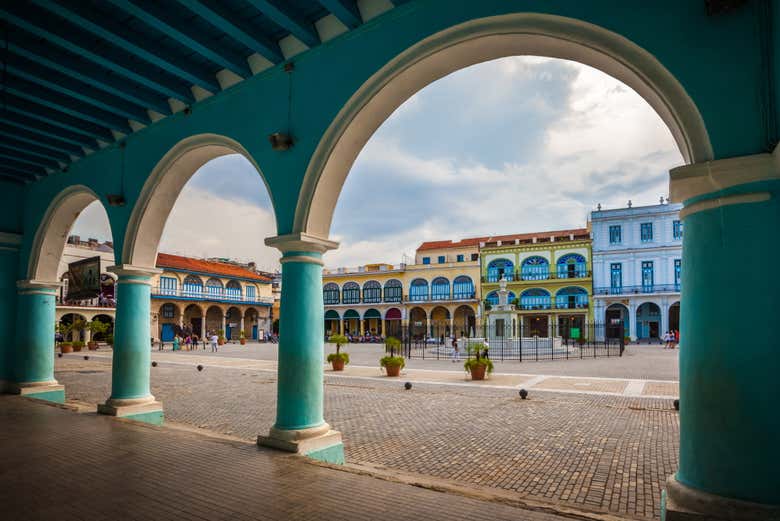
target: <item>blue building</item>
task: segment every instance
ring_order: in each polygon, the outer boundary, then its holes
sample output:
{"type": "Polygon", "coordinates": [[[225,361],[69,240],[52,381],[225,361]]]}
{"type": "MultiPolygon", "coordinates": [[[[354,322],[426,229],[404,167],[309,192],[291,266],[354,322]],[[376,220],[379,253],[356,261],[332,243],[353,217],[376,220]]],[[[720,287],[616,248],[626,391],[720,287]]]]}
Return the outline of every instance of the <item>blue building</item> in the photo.
{"type": "MultiPolygon", "coordinates": [[[[596,320],[612,326],[624,325],[625,336],[630,336],[632,340],[658,341],[667,330],[680,328],[680,304],[683,225],[679,215],[682,204],[659,204],[657,205],[595,211],[591,212],[592,238],[594,316],[596,320]]],[[[617,334],[617,328],[608,328],[608,334],[617,334]]]]}

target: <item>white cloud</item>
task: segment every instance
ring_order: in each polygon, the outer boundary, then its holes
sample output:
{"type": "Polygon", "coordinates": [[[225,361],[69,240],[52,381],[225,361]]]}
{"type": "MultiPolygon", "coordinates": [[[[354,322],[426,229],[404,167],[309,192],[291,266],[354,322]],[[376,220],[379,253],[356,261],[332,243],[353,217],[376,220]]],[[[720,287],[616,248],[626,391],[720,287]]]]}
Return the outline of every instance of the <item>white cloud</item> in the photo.
{"type": "Polygon", "coordinates": [[[185,186],[170,214],[161,239],[160,251],[188,256],[203,257],[227,257],[242,261],[255,261],[259,268],[271,270],[278,268],[279,250],[266,247],[263,242],[264,238],[276,235],[276,228],[272,212],[251,202],[219,196],[199,188],[185,186]]]}

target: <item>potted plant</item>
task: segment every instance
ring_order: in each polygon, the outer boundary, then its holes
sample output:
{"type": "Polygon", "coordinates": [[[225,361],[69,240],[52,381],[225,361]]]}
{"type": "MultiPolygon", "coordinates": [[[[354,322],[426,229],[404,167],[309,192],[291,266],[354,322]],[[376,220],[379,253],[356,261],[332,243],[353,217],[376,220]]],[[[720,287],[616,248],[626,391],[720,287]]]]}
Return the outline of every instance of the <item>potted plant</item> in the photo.
{"type": "Polygon", "coordinates": [[[57,326],[57,332],[61,335],[62,341],[59,342],[60,349],[61,353],[69,353],[73,352],[72,342],[67,338],[71,332],[71,324],[58,323],[57,326]]]}
{"type": "Polygon", "coordinates": [[[87,327],[87,323],[85,319],[79,318],[75,318],[70,325],[70,330],[72,334],[72,340],[75,342],[81,340],[81,334],[87,327]]]}
{"type": "Polygon", "coordinates": [[[226,337],[224,336],[225,332],[225,331],[221,329],[217,331],[218,339],[218,345],[223,346],[226,342],[226,337]]]}
{"type": "Polygon", "coordinates": [[[85,344],[85,342],[79,340],[77,341],[73,341],[72,343],[72,347],[73,351],[77,352],[81,351],[85,344]]]}
{"type": "Polygon", "coordinates": [[[332,353],[327,356],[327,361],[332,364],[333,371],[342,371],[345,365],[350,361],[348,353],[341,353],[340,350],[341,346],[349,342],[345,335],[335,334],[329,337],[328,341],[336,344],[336,352],[332,353]]]}
{"type": "Polygon", "coordinates": [[[95,339],[97,335],[102,335],[106,333],[109,328],[109,324],[100,321],[96,319],[88,323],[87,326],[91,333],[91,340],[87,344],[88,350],[94,350],[98,349],[98,343],[95,339]]]}
{"type": "Polygon", "coordinates": [[[245,331],[244,333],[243,329],[240,333],[239,338],[240,345],[245,345],[246,343],[245,331]]]}
{"type": "Polygon", "coordinates": [[[395,351],[400,349],[401,341],[394,337],[387,337],[385,344],[385,348],[389,355],[385,356],[380,359],[380,367],[384,368],[388,377],[396,377],[400,375],[400,370],[405,367],[405,360],[402,355],[396,356],[395,351]]]}
{"type": "Polygon", "coordinates": [[[464,363],[464,369],[471,373],[472,380],[484,380],[486,373],[488,374],[492,373],[494,367],[492,362],[487,355],[487,350],[482,351],[484,347],[482,343],[476,342],[470,342],[467,347],[468,358],[464,363]],[[473,354],[475,358],[471,358],[473,354]]]}

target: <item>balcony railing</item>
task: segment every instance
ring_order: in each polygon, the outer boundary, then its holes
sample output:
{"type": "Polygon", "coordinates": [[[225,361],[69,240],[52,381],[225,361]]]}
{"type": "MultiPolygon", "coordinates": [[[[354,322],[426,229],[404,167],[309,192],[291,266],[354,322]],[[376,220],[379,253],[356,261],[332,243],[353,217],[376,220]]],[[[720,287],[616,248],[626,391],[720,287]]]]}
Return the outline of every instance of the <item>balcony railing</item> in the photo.
{"type": "Polygon", "coordinates": [[[521,311],[563,309],[587,309],[590,304],[586,301],[580,301],[572,302],[561,300],[555,301],[550,301],[546,302],[520,303],[520,305],[515,308],[521,311]]]}
{"type": "Polygon", "coordinates": [[[453,301],[457,301],[472,300],[476,299],[476,292],[470,293],[462,293],[440,294],[430,295],[432,294],[416,295],[404,295],[404,302],[430,302],[453,301]]]}
{"type": "Polygon", "coordinates": [[[214,293],[208,292],[166,288],[156,286],[151,289],[151,296],[157,298],[166,298],[190,300],[206,301],[229,302],[251,304],[262,304],[271,305],[274,301],[273,297],[249,296],[241,294],[214,293]]]}
{"type": "MultiPolygon", "coordinates": [[[[517,281],[529,281],[531,282],[545,280],[558,280],[571,279],[588,278],[592,276],[591,270],[583,270],[567,271],[529,272],[504,273],[504,277],[508,282],[517,281]]],[[[481,277],[482,283],[496,283],[500,281],[502,275],[496,274],[488,274],[481,277]]]]}
{"type": "Polygon", "coordinates": [[[654,284],[652,285],[615,286],[607,287],[602,287],[594,288],[594,295],[622,295],[641,294],[664,293],[681,292],[681,284],[654,284]]]}

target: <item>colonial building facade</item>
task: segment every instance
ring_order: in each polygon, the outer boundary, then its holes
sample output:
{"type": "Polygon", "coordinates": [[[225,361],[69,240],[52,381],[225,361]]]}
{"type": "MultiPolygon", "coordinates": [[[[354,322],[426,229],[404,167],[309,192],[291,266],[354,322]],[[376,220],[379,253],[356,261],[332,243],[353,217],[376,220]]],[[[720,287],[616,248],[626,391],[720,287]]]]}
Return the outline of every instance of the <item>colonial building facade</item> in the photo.
{"type": "Polygon", "coordinates": [[[609,326],[622,323],[627,334],[633,340],[653,340],[661,338],[665,331],[680,329],[680,311],[683,225],[679,215],[682,204],[658,204],[658,205],[594,211],[590,214],[593,238],[593,276],[595,317],[609,326]]]}
{"type": "Polygon", "coordinates": [[[325,269],[323,275],[323,295],[325,306],[325,330],[327,335],[337,332],[353,335],[375,335],[380,336],[399,335],[402,327],[408,327],[414,336],[433,336],[466,333],[475,329],[480,297],[478,282],[479,278],[479,240],[424,242],[418,249],[413,263],[393,264],[374,264],[353,268],[325,269]]]}
{"type": "MultiPolygon", "coordinates": [[[[171,341],[176,333],[192,333],[203,339],[208,332],[223,330],[227,339],[238,339],[242,330],[246,339],[263,339],[266,332],[271,332],[273,298],[272,275],[259,272],[251,266],[222,261],[206,260],[159,253],[156,266],[163,271],[152,278],[150,325],[153,338],[165,342],[171,341]]],[[[101,243],[93,239],[83,241],[76,235],[68,239],[58,270],[63,286],[57,299],[56,322],[72,323],[76,318],[88,322],[96,319],[109,324],[111,332],[115,318],[114,284],[116,276],[104,269],[114,264],[114,254],[111,242],[101,243]],[[69,300],[67,291],[69,263],[97,256],[101,256],[101,275],[102,289],[99,297],[86,300],[69,300]]],[[[91,339],[90,330],[86,329],[79,334],[85,342],[91,339]]]]}
{"type": "Polygon", "coordinates": [[[513,307],[512,328],[518,336],[546,336],[572,328],[580,329],[593,320],[591,301],[592,288],[591,241],[589,231],[585,228],[491,237],[480,242],[481,276],[481,285],[488,317],[499,301],[498,290],[501,279],[507,282],[508,301],[513,307]]]}

